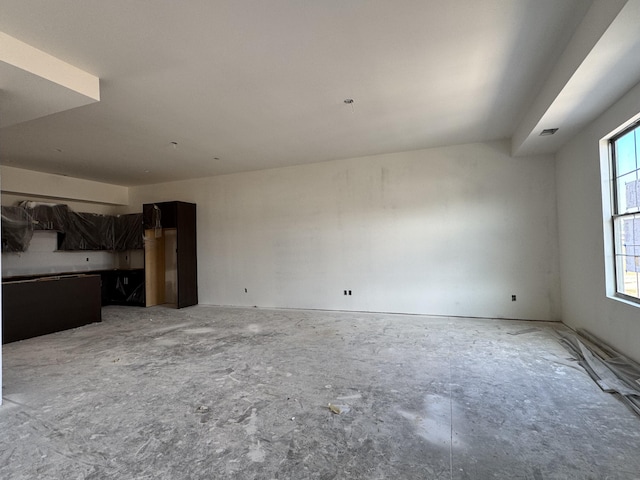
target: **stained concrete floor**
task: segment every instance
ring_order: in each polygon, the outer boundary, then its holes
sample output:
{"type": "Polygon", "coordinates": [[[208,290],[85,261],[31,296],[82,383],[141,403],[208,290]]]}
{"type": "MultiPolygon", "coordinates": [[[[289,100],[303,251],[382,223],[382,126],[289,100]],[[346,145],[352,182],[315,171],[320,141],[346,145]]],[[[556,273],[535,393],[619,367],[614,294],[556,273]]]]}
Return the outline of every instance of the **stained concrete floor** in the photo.
{"type": "Polygon", "coordinates": [[[0,409],[0,479],[442,479],[640,479],[640,420],[610,394],[603,393],[558,344],[553,331],[564,328],[559,324],[492,320],[288,310],[268,310],[198,306],[185,309],[105,307],[101,323],[4,346],[4,404],[0,409]],[[327,404],[337,405],[341,413],[332,413],[327,404]]]}

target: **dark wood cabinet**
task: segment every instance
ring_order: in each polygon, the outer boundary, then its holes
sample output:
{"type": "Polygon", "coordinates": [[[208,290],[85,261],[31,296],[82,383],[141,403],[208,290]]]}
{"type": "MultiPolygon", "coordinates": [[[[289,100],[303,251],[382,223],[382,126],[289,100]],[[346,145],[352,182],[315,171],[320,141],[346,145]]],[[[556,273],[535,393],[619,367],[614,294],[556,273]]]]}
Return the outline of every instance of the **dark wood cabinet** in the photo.
{"type": "Polygon", "coordinates": [[[121,251],[143,249],[143,231],[142,214],[131,214],[115,216],[77,212],[69,212],[64,218],[64,223],[59,234],[58,249],[66,251],[89,250],[121,251]]]}
{"type": "Polygon", "coordinates": [[[66,221],[63,227],[63,233],[59,234],[58,249],[65,251],[88,250],[113,250],[114,228],[114,216],[89,213],[70,212],[66,217],[66,221]]]}
{"type": "Polygon", "coordinates": [[[119,215],[114,218],[114,236],[113,247],[115,251],[121,251],[143,249],[143,239],[144,235],[143,224],[143,215],[139,213],[133,214],[119,215]]]}
{"type": "Polygon", "coordinates": [[[177,216],[178,204],[191,205],[184,202],[179,202],[161,202],[143,205],[143,215],[144,227],[145,229],[164,228],[177,228],[177,216]]]}
{"type": "Polygon", "coordinates": [[[143,269],[136,269],[132,270],[113,270],[101,272],[102,288],[101,294],[102,298],[102,305],[117,305],[140,306],[145,306],[145,274],[143,269]]]}
{"type": "Polygon", "coordinates": [[[100,275],[65,275],[67,276],[44,277],[25,280],[2,282],[2,313],[3,321],[2,342],[7,343],[77,327],[101,320],[100,275]]]}
{"type": "Polygon", "coordinates": [[[69,211],[67,205],[60,204],[48,205],[38,204],[31,208],[27,208],[27,211],[32,215],[33,225],[35,230],[44,230],[63,231],[69,211]]]}
{"type": "Polygon", "coordinates": [[[177,309],[198,304],[196,206],[192,203],[174,201],[142,205],[145,233],[145,264],[146,306],[167,303],[176,303],[177,309]]]}
{"type": "MultiPolygon", "coordinates": [[[[33,202],[23,202],[17,206],[2,206],[2,252],[25,252],[35,230],[58,231],[58,250],[67,251],[99,250],[108,251],[122,251],[143,249],[144,232],[143,227],[143,217],[141,213],[121,215],[116,216],[72,211],[65,204],[40,204],[33,202]]],[[[175,212],[172,211],[173,223],[175,223],[175,212]]]]}
{"type": "Polygon", "coordinates": [[[194,305],[198,304],[197,273],[197,250],[196,227],[196,205],[177,202],[176,214],[177,242],[177,268],[178,292],[177,304],[178,308],[194,305]]]}
{"type": "Polygon", "coordinates": [[[26,251],[33,234],[33,226],[31,217],[26,210],[21,207],[1,206],[1,226],[2,252],[22,252],[26,251]]]}

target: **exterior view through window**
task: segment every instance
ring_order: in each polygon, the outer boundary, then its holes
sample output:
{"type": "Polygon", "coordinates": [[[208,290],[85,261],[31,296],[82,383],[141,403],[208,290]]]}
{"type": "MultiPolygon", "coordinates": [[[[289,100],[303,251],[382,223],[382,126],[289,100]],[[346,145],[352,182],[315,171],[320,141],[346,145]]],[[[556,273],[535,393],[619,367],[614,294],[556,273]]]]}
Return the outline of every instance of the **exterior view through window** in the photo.
{"type": "Polygon", "coordinates": [[[612,184],[613,190],[612,204],[613,220],[615,265],[616,271],[616,292],[620,295],[636,301],[640,301],[640,170],[640,124],[638,122],[611,139],[611,149],[613,180],[612,184]]]}

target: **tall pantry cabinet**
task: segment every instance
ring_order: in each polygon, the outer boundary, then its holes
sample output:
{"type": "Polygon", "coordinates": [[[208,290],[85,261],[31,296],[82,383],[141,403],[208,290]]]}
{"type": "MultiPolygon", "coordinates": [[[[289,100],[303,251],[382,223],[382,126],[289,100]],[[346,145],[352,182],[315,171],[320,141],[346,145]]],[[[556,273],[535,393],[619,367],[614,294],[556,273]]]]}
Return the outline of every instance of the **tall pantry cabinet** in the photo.
{"type": "Polygon", "coordinates": [[[143,204],[143,217],[144,223],[146,306],[170,304],[180,308],[198,304],[197,271],[196,208],[196,204],[177,201],[143,204]]]}

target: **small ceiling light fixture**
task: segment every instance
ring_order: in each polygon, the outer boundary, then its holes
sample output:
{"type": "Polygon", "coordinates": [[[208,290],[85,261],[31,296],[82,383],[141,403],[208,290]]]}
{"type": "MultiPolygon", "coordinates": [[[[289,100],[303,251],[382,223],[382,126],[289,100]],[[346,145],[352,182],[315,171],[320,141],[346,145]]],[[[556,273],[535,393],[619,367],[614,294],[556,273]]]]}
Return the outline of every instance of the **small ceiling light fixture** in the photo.
{"type": "Polygon", "coordinates": [[[343,102],[351,107],[352,114],[354,111],[354,100],[350,98],[346,98],[348,99],[344,99],[343,102]]]}
{"type": "Polygon", "coordinates": [[[560,129],[558,128],[552,128],[548,129],[543,129],[539,135],[540,136],[549,136],[554,134],[560,129]]]}

